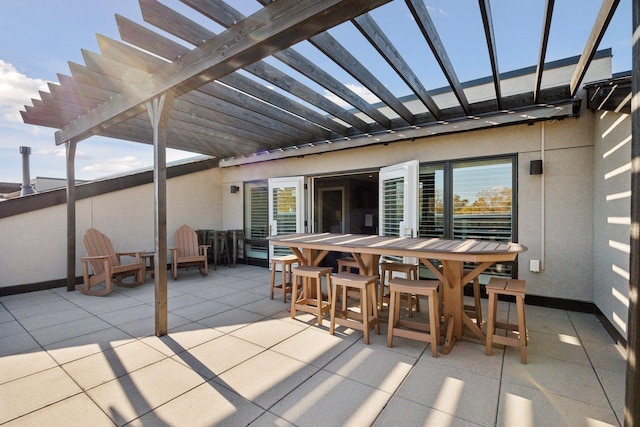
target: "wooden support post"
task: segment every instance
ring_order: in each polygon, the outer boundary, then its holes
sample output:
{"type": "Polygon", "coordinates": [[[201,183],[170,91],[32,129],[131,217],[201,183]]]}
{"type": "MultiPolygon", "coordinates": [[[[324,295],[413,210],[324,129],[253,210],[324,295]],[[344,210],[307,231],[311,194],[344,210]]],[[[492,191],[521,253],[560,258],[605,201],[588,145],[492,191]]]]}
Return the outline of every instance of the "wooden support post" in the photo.
{"type": "Polygon", "coordinates": [[[627,342],[626,396],[625,401],[624,426],[634,426],[640,424],[640,378],[638,378],[638,356],[640,349],[639,331],[640,307],[638,303],[638,294],[640,287],[640,99],[637,99],[640,95],[640,0],[633,0],[632,9],[632,92],[631,105],[632,133],[631,162],[632,167],[631,180],[631,211],[629,289],[629,308],[627,342]]]}
{"type": "Polygon", "coordinates": [[[154,159],[154,218],[155,240],[154,269],[155,301],[155,336],[161,336],[166,335],[168,330],[167,283],[167,257],[168,247],[167,243],[166,168],[166,131],[173,100],[173,92],[167,92],[153,99],[145,104],[153,129],[154,159]]]}
{"type": "Polygon", "coordinates": [[[67,201],[67,291],[74,291],[76,284],[76,197],[75,174],[75,165],[76,141],[68,141],[66,144],[66,163],[67,185],[66,191],[67,201]]]}

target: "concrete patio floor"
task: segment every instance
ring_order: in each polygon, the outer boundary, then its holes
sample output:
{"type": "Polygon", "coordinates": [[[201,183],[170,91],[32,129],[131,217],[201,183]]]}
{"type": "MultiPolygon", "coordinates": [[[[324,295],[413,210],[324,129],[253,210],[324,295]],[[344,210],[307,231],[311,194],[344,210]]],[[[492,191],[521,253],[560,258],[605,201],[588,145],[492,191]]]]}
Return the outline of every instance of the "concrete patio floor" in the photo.
{"type": "MultiPolygon", "coordinates": [[[[486,356],[482,345],[459,341],[450,354],[432,358],[428,345],[396,337],[393,348],[386,348],[386,322],[379,336],[373,333],[370,345],[363,345],[362,333],[340,327],[334,337],[328,333],[329,320],[316,327],[313,316],[301,314],[293,321],[279,294],[269,300],[270,271],[260,267],[240,265],[235,268],[220,267],[203,278],[195,270],[181,271],[178,281],[169,280],[169,335],[159,338],[154,336],[154,289],[152,281],[138,288],[117,288],[107,297],[93,297],[60,289],[0,297],[0,424],[10,426],[211,426],[216,425],[239,426],[385,426],[620,426],[623,420],[626,359],[594,315],[530,306],[525,306],[529,333],[528,365],[521,365],[517,349],[495,350],[493,356],[486,356]]],[[[506,318],[513,305],[501,301],[499,317],[506,318]]]]}

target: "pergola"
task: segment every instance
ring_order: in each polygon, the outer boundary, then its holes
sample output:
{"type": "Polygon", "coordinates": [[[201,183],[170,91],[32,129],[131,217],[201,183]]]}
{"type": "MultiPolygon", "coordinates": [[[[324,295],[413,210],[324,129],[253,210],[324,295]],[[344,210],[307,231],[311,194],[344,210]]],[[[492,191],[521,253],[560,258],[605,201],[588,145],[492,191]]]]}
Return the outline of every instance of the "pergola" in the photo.
{"type": "MultiPolygon", "coordinates": [[[[66,144],[67,158],[68,242],[67,289],[74,290],[76,249],[74,161],[77,143],[95,134],[154,145],[156,335],[167,334],[167,270],[166,199],[166,147],[214,156],[223,165],[261,161],[300,155],[299,148],[314,152],[329,151],[455,132],[573,116],[580,101],[575,97],[620,0],[602,0],[601,7],[569,84],[543,88],[544,67],[555,1],[546,0],[533,86],[520,93],[503,95],[494,27],[489,0],[478,0],[495,96],[488,100],[469,100],[423,0],[393,0],[411,14],[423,38],[406,42],[432,53],[456,100],[456,106],[439,107],[424,73],[418,75],[369,12],[392,1],[386,0],[259,0],[263,7],[247,18],[222,0],[181,0],[193,10],[226,29],[219,34],[155,0],[139,0],[144,20],[159,31],[152,30],[116,14],[116,19],[122,42],[98,35],[101,54],[83,51],[84,65],[69,63],[71,76],[58,74],[59,80],[21,113],[25,123],[56,128],[55,144],[66,144]],[[414,108],[390,91],[371,69],[326,30],[349,21],[410,89],[414,108]],[[322,67],[290,46],[306,40],[381,100],[374,105],[352,91],[322,67]],[[300,79],[300,75],[349,104],[333,101],[300,79]],[[288,74],[264,59],[271,56],[297,72],[288,74]]],[[[640,283],[639,197],[638,158],[640,147],[638,92],[640,61],[640,0],[633,0],[633,71],[631,81],[632,145],[632,203],[626,424],[640,417],[640,381],[636,377],[635,361],[638,350],[638,313],[637,294],[640,283]]],[[[605,101],[609,92],[596,88],[596,95],[605,101]]]]}

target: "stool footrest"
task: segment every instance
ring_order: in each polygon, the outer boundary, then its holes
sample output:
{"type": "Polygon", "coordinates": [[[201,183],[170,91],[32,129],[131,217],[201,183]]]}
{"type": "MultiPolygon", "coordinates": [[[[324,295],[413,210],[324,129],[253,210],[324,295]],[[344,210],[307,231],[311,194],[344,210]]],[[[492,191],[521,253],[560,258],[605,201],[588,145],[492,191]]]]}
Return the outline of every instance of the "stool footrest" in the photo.
{"type": "Polygon", "coordinates": [[[390,301],[389,312],[387,346],[392,347],[393,336],[397,336],[430,343],[433,357],[437,357],[437,349],[440,339],[440,328],[439,301],[438,294],[439,282],[432,280],[416,280],[396,278],[392,278],[389,282],[390,301]],[[400,307],[402,304],[401,298],[402,294],[415,295],[420,295],[428,298],[429,310],[429,323],[427,324],[400,318],[400,307]]]}
{"type": "Polygon", "coordinates": [[[502,279],[492,278],[486,288],[489,300],[489,318],[487,327],[486,342],[486,354],[491,356],[493,344],[499,344],[519,348],[520,351],[521,363],[527,364],[527,356],[526,352],[527,340],[526,323],[524,307],[525,287],[525,281],[516,279],[502,279]],[[515,296],[518,322],[517,324],[505,322],[500,322],[496,320],[498,300],[499,295],[508,295],[515,296]],[[517,333],[517,337],[498,335],[494,334],[496,329],[501,329],[517,333]]]}
{"type": "Polygon", "coordinates": [[[372,327],[378,335],[380,333],[376,295],[377,276],[366,276],[345,272],[341,272],[331,277],[332,298],[330,311],[331,315],[330,334],[334,334],[336,324],[363,332],[363,339],[365,344],[369,344],[369,331],[372,327]],[[347,298],[352,293],[357,293],[357,297],[359,301],[360,312],[349,309],[347,298]],[[340,288],[342,288],[342,310],[338,309],[337,299],[340,294],[340,288]]]}
{"type": "Polygon", "coordinates": [[[495,324],[495,329],[501,329],[507,331],[517,331],[518,329],[518,325],[516,324],[504,322],[496,321],[495,324]]]}
{"type": "MultiPolygon", "coordinates": [[[[397,321],[396,321],[394,325],[394,328],[398,326],[402,326],[403,327],[412,329],[417,331],[430,332],[430,328],[428,324],[415,321],[413,321],[405,319],[401,319],[397,321]]],[[[395,333],[397,331],[394,331],[394,335],[395,333]]]]}

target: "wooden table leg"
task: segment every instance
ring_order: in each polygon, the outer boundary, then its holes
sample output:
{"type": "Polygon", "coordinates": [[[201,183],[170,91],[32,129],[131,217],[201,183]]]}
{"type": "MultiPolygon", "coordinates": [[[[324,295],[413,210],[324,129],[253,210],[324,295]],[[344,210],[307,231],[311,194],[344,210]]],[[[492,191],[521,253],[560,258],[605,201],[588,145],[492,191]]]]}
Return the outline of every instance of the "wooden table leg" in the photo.
{"type": "Polygon", "coordinates": [[[452,312],[445,320],[445,329],[446,333],[445,337],[445,341],[440,350],[442,354],[448,355],[456,342],[456,337],[452,334],[454,334],[454,326],[455,320],[452,312]]]}
{"type": "Polygon", "coordinates": [[[362,254],[353,252],[355,253],[350,253],[359,265],[360,273],[361,275],[374,276],[378,276],[378,267],[380,255],[370,254],[362,254]]]}
{"type": "Polygon", "coordinates": [[[443,270],[446,280],[444,292],[444,310],[445,316],[449,316],[453,313],[453,336],[458,340],[462,340],[463,322],[462,318],[463,308],[463,289],[461,281],[462,279],[462,261],[443,261],[443,270]]]}

